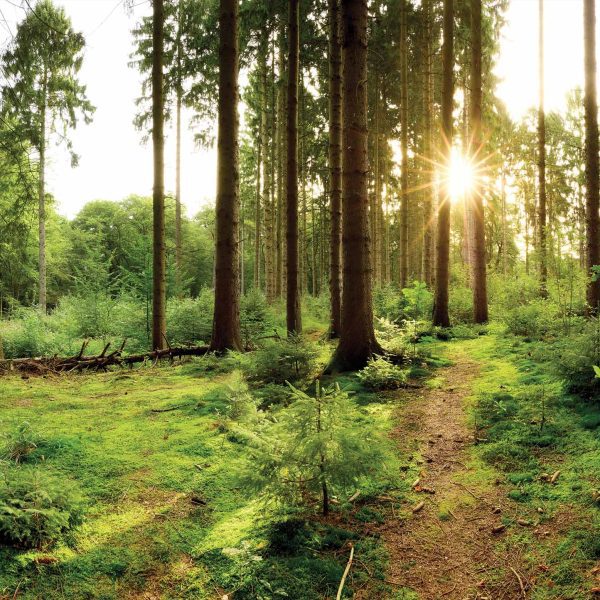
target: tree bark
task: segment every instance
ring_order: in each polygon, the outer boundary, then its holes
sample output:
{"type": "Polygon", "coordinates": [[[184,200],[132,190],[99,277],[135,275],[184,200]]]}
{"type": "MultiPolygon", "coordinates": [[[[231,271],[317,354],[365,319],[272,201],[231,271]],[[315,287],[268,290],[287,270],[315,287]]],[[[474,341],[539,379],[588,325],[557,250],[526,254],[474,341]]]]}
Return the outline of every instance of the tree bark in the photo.
{"type": "Polygon", "coordinates": [[[341,330],[341,293],[342,288],[341,271],[342,202],[342,64],[340,34],[340,9],[339,0],[329,0],[329,151],[331,226],[330,249],[330,288],[331,318],[329,335],[331,339],[338,338],[341,330]]]}
{"type": "Polygon", "coordinates": [[[342,161],[343,184],[342,189],[342,221],[343,272],[342,315],[340,341],[330,365],[331,370],[355,370],[365,366],[370,357],[383,351],[376,340],[373,326],[372,289],[368,211],[369,206],[367,185],[368,169],[367,86],[367,27],[368,9],[367,0],[342,0],[342,41],[343,87],[342,91],[344,123],[342,161]]]}
{"type": "Polygon", "coordinates": [[[276,141],[277,155],[277,195],[276,218],[276,285],[275,294],[277,298],[281,298],[284,288],[285,250],[284,239],[285,189],[284,184],[285,126],[285,28],[283,14],[280,16],[278,62],[277,111],[277,137],[276,141]]]}
{"type": "Polygon", "coordinates": [[[177,37],[176,44],[177,77],[176,90],[176,179],[175,202],[175,268],[176,287],[178,295],[182,293],[182,217],[181,194],[181,155],[182,133],[182,101],[183,97],[182,80],[182,44],[181,40],[183,15],[182,12],[182,1],[179,0],[178,9],[177,37]]]}
{"type": "MultiPolygon", "coordinates": [[[[450,323],[448,307],[449,297],[449,253],[450,231],[450,203],[448,181],[442,181],[442,193],[438,209],[436,251],[436,279],[433,318],[434,326],[449,327],[450,323]]],[[[443,31],[443,63],[442,86],[442,144],[445,156],[446,167],[450,164],[453,130],[454,62],[454,4],[453,0],[444,0],[443,31]]]]}
{"type": "Polygon", "coordinates": [[[400,288],[405,288],[408,283],[409,257],[408,227],[409,215],[408,184],[408,68],[407,21],[407,0],[401,0],[401,16],[400,49],[401,71],[401,139],[402,162],[401,167],[401,210],[400,233],[400,288]]]}
{"type": "Polygon", "coordinates": [[[39,281],[39,295],[38,302],[40,313],[45,314],[47,310],[47,280],[46,257],[46,216],[45,193],[46,140],[47,118],[47,74],[44,70],[42,85],[42,97],[40,109],[40,131],[39,164],[38,193],[38,226],[39,236],[38,259],[39,281]]]}
{"type": "Polygon", "coordinates": [[[539,195],[538,214],[539,260],[540,295],[547,298],[547,278],[548,274],[547,265],[547,223],[546,182],[546,134],[544,100],[544,0],[539,0],[539,98],[538,121],[538,191],[539,195]]]}
{"type": "MultiPolygon", "coordinates": [[[[473,247],[472,252],[473,295],[474,322],[480,324],[488,321],[487,280],[485,242],[485,220],[483,198],[483,187],[481,179],[476,175],[473,181],[472,204],[473,247]]],[[[483,145],[482,132],[482,0],[471,0],[471,89],[470,116],[472,159],[473,165],[481,164],[482,159],[483,145]]]]}
{"type": "Polygon", "coordinates": [[[586,136],[585,141],[586,165],[586,264],[588,280],[586,297],[589,310],[591,314],[598,314],[600,299],[600,280],[593,281],[591,277],[593,267],[600,264],[599,215],[599,144],[596,72],[596,21],[595,0],[584,0],[584,32],[585,54],[585,94],[584,99],[586,136]]]}
{"type": "Polygon", "coordinates": [[[433,27],[432,0],[424,0],[425,19],[426,23],[425,40],[425,55],[426,67],[424,91],[424,103],[425,107],[424,116],[424,155],[427,162],[425,166],[426,182],[424,206],[424,219],[425,227],[424,232],[423,267],[424,279],[427,286],[432,287],[433,283],[433,252],[434,230],[433,226],[434,208],[433,145],[433,79],[432,64],[433,42],[433,27]]]}
{"type": "Polygon", "coordinates": [[[287,280],[286,301],[287,332],[289,336],[299,335],[302,331],[299,286],[298,225],[298,88],[299,66],[299,0],[290,0],[288,6],[289,13],[288,28],[288,69],[287,92],[287,165],[286,176],[287,180],[286,229],[287,280]]]}
{"type": "Polygon", "coordinates": [[[215,302],[212,337],[210,347],[212,351],[241,350],[240,312],[239,247],[239,170],[238,137],[239,122],[238,111],[238,72],[239,62],[238,39],[238,0],[221,0],[219,15],[220,46],[219,51],[219,104],[216,218],[216,259],[215,302]]]}
{"type": "Polygon", "coordinates": [[[153,290],[152,349],[157,350],[164,348],[166,344],[166,274],[165,241],[164,173],[164,80],[163,72],[164,62],[164,0],[153,0],[153,29],[152,104],[153,126],[152,135],[153,145],[154,167],[153,208],[153,290]]]}

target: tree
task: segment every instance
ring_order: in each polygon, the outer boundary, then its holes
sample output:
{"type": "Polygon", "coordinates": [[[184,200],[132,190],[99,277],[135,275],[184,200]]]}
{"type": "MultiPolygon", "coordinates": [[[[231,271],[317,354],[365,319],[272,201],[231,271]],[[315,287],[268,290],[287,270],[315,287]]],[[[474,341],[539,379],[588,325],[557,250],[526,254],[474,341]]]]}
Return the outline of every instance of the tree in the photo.
{"type": "Polygon", "coordinates": [[[342,26],[342,52],[343,74],[342,106],[344,121],[342,160],[342,211],[343,215],[342,234],[343,268],[342,317],[339,343],[331,363],[331,369],[343,371],[360,369],[365,366],[372,355],[383,353],[374,334],[372,300],[372,271],[368,213],[369,203],[367,186],[368,168],[367,91],[367,25],[368,11],[367,0],[342,0],[341,22],[342,26]]]}
{"type": "Polygon", "coordinates": [[[599,170],[598,113],[596,83],[596,51],[595,28],[596,24],[595,5],[595,0],[584,0],[584,33],[585,55],[585,123],[586,133],[585,137],[586,185],[586,266],[588,279],[587,286],[587,302],[589,309],[593,314],[597,314],[600,301],[600,279],[591,277],[593,267],[600,264],[599,215],[599,170]]]}
{"type": "Polygon", "coordinates": [[[14,134],[16,138],[28,142],[39,154],[37,195],[38,201],[39,253],[38,257],[39,289],[38,306],[45,313],[47,303],[46,248],[46,196],[45,175],[48,138],[56,132],[64,142],[71,153],[72,163],[75,167],[78,159],[67,136],[69,130],[76,128],[78,115],[82,116],[85,123],[91,122],[91,116],[95,110],[86,97],[86,87],[80,84],[77,77],[82,65],[85,42],[82,34],[74,31],[70,20],[63,9],[54,6],[51,0],[41,0],[19,25],[11,48],[5,52],[3,59],[5,74],[9,83],[4,89],[5,108],[15,116],[14,134]],[[57,131],[56,126],[62,126],[62,131],[57,131]]]}
{"type": "Polygon", "coordinates": [[[540,292],[542,297],[547,297],[547,278],[548,274],[547,259],[547,208],[546,185],[546,125],[544,103],[544,0],[539,0],[539,97],[538,120],[538,193],[539,197],[538,208],[539,264],[540,292]]]}
{"type": "Polygon", "coordinates": [[[409,259],[408,226],[409,216],[408,191],[408,67],[407,12],[407,0],[401,0],[400,19],[401,19],[400,32],[401,89],[400,111],[401,115],[401,150],[402,154],[401,173],[401,204],[400,227],[400,288],[406,288],[408,281],[409,259]]]}
{"type": "Polygon", "coordinates": [[[164,100],[163,77],[164,53],[164,0],[153,0],[153,55],[152,78],[152,114],[153,170],[154,174],[153,195],[153,278],[152,341],[152,348],[156,350],[164,348],[166,344],[166,258],[165,235],[164,176],[164,100]]]}
{"type": "MultiPolygon", "coordinates": [[[[473,232],[472,265],[474,318],[475,323],[485,323],[488,319],[487,284],[485,241],[485,221],[483,199],[483,187],[476,172],[473,183],[472,198],[473,232]]],[[[481,131],[482,125],[482,0],[471,0],[471,82],[470,115],[472,159],[473,165],[481,164],[483,144],[481,131]]],[[[503,248],[504,254],[507,249],[503,248]]]]}
{"type": "Polygon", "coordinates": [[[330,292],[331,314],[329,335],[333,340],[339,336],[341,328],[341,292],[342,288],[341,273],[342,199],[342,111],[342,66],[340,36],[340,5],[339,0],[329,0],[329,173],[331,224],[330,245],[330,292]]]}
{"type": "MultiPolygon", "coordinates": [[[[448,307],[449,297],[449,256],[450,234],[450,202],[448,181],[444,181],[438,215],[435,294],[433,316],[433,325],[449,328],[450,323],[448,307]]],[[[453,132],[454,58],[454,4],[453,0],[444,0],[443,10],[442,91],[442,143],[445,154],[445,164],[447,169],[450,163],[453,132]]]]}
{"type": "Polygon", "coordinates": [[[298,87],[299,65],[299,0],[290,0],[288,7],[289,12],[288,33],[288,65],[287,94],[287,166],[286,175],[287,179],[286,232],[287,254],[287,292],[286,296],[287,314],[287,330],[289,335],[296,335],[302,333],[298,270],[299,266],[298,245],[298,87]]]}
{"type": "Polygon", "coordinates": [[[239,61],[238,38],[238,0],[220,0],[219,23],[219,95],[217,184],[215,262],[215,302],[212,337],[210,347],[212,351],[241,350],[239,259],[239,164],[238,141],[239,120],[238,111],[238,77],[239,61]]]}

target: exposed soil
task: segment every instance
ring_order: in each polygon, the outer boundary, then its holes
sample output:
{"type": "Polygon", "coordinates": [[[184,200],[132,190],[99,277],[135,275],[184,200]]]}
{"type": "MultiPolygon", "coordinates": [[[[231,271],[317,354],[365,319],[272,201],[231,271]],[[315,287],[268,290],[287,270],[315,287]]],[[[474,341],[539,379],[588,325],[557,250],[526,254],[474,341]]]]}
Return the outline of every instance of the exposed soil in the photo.
{"type": "Polygon", "coordinates": [[[444,383],[440,389],[424,389],[401,393],[397,428],[392,433],[402,451],[416,454],[420,469],[418,484],[413,486],[412,502],[402,517],[382,524],[379,532],[387,546],[390,557],[388,581],[394,588],[414,590],[421,600],[447,599],[466,600],[494,600],[526,598],[534,575],[528,573],[519,549],[503,547],[504,531],[495,531],[502,523],[502,517],[509,517],[519,528],[518,519],[526,522],[530,516],[515,513],[515,503],[506,500],[506,491],[500,481],[478,486],[463,483],[474,472],[468,468],[468,449],[476,441],[466,422],[464,400],[471,392],[473,380],[477,377],[479,366],[463,355],[453,357],[454,364],[442,372],[444,383]]]}

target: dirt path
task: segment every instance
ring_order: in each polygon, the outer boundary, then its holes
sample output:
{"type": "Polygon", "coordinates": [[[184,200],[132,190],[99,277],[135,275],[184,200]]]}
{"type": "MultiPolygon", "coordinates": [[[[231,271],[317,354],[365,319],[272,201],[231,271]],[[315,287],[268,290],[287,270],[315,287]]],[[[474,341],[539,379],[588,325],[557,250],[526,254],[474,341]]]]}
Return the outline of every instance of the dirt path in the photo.
{"type": "Polygon", "coordinates": [[[475,440],[466,423],[464,405],[480,366],[458,350],[452,357],[454,364],[440,373],[444,381],[440,389],[426,389],[403,393],[399,410],[399,423],[393,434],[401,450],[413,455],[420,468],[419,481],[412,494],[412,507],[408,506],[403,518],[384,524],[380,531],[390,553],[389,583],[400,589],[409,589],[417,593],[420,600],[454,599],[459,600],[496,600],[525,598],[527,581],[523,578],[520,557],[513,552],[497,549],[504,533],[492,531],[510,511],[503,486],[488,481],[478,486],[474,479],[478,472],[468,466],[468,448],[475,440]],[[423,502],[423,507],[413,512],[423,502]]]}

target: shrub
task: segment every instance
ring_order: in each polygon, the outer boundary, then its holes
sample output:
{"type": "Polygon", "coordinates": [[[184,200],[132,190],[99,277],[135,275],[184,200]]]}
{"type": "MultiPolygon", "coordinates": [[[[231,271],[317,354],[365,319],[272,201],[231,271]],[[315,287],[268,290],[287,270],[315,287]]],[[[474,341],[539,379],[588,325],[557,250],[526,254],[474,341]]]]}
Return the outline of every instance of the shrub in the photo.
{"type": "Polygon", "coordinates": [[[538,339],[544,336],[554,327],[557,316],[553,310],[553,305],[547,301],[541,300],[536,300],[527,305],[517,306],[506,311],[505,320],[507,325],[508,331],[514,334],[534,339],[538,339]]]}
{"type": "Polygon", "coordinates": [[[197,298],[170,299],[167,305],[167,336],[171,345],[194,345],[209,341],[211,336],[214,299],[212,290],[204,287],[197,298]]]}
{"type": "Polygon", "coordinates": [[[83,520],[83,506],[81,498],[71,486],[62,481],[54,480],[38,470],[19,468],[9,468],[0,480],[0,543],[25,548],[37,548],[50,547],[61,541],[70,541],[70,535],[83,520]]]}
{"type": "Polygon", "coordinates": [[[429,318],[431,314],[433,305],[433,296],[424,282],[414,281],[411,286],[402,290],[403,297],[405,302],[403,311],[406,319],[409,319],[417,321],[429,318]]]}
{"type": "Polygon", "coordinates": [[[408,377],[408,370],[393,364],[381,356],[369,360],[367,366],[358,373],[358,378],[365,387],[375,390],[384,390],[397,389],[402,387],[406,384],[408,377]]]}
{"type": "Polygon", "coordinates": [[[228,415],[232,420],[244,422],[254,420],[257,415],[256,405],[250,391],[249,387],[240,371],[234,371],[229,378],[226,384],[226,390],[225,394],[228,402],[228,415]]]}
{"type": "Polygon", "coordinates": [[[599,319],[593,319],[587,324],[582,332],[561,338],[554,343],[551,358],[556,365],[560,374],[565,378],[569,390],[589,396],[597,395],[600,388],[600,378],[596,377],[594,366],[600,365],[600,323],[599,319]]]}
{"type": "Polygon", "coordinates": [[[240,317],[243,340],[245,346],[256,345],[258,338],[266,333],[274,325],[272,315],[267,304],[265,296],[258,290],[253,289],[241,298],[241,313],[240,317]]]}
{"type": "Polygon", "coordinates": [[[347,392],[342,391],[338,385],[322,389],[317,380],[315,396],[311,396],[291,386],[294,401],[289,408],[280,411],[277,420],[266,429],[264,439],[253,450],[253,459],[244,483],[251,489],[257,490],[268,500],[273,500],[285,506],[301,506],[317,496],[321,499],[323,513],[327,514],[331,495],[353,490],[361,478],[371,475],[379,477],[389,462],[389,440],[377,432],[362,416],[347,392]]]}
{"type": "Polygon", "coordinates": [[[291,382],[304,380],[314,373],[319,352],[316,344],[301,337],[295,337],[269,343],[255,352],[248,366],[248,377],[255,380],[280,384],[285,384],[287,381],[291,382]]]}
{"type": "Polygon", "coordinates": [[[451,322],[455,324],[460,323],[470,323],[473,319],[473,298],[471,288],[464,286],[456,286],[451,289],[449,300],[449,313],[451,322]]]}
{"type": "Polygon", "coordinates": [[[376,288],[373,292],[373,306],[375,316],[399,323],[403,317],[403,299],[398,288],[393,283],[388,285],[376,288]]]}
{"type": "Polygon", "coordinates": [[[28,422],[23,422],[16,427],[13,431],[2,434],[4,441],[4,446],[0,454],[2,459],[17,463],[26,461],[31,454],[37,449],[42,440],[40,436],[34,432],[28,422]]]}

